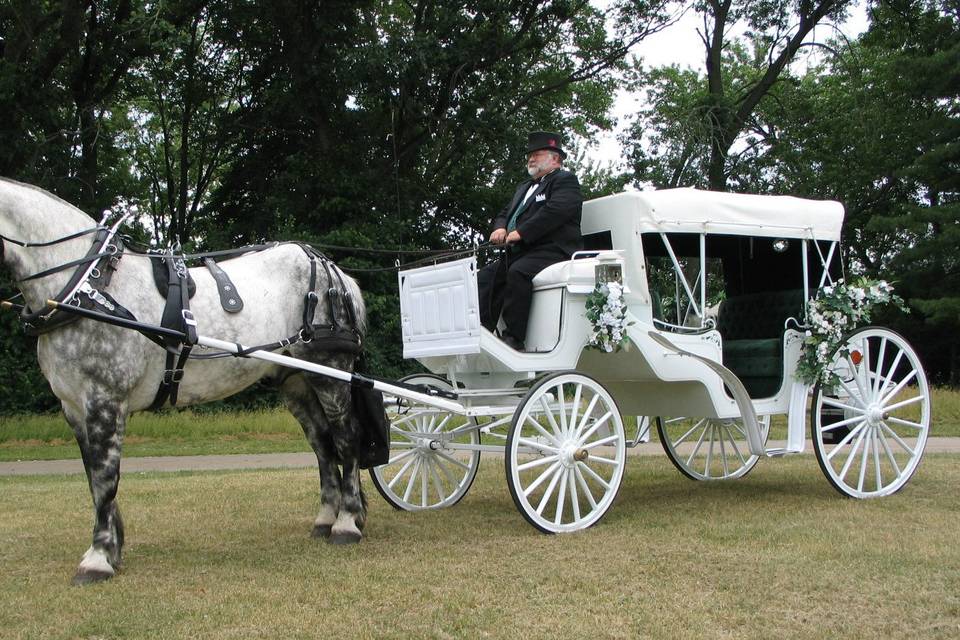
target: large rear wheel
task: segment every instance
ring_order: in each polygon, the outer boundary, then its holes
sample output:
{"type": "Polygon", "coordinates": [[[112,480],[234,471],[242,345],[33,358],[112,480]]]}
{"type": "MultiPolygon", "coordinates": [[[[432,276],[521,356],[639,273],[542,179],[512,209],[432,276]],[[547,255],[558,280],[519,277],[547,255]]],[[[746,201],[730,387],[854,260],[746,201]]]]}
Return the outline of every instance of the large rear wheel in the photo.
{"type": "Polygon", "coordinates": [[[914,473],[920,461],[929,432],[931,409],[930,393],[925,373],[916,353],[905,339],[893,331],[876,327],[866,327],[851,334],[833,355],[827,370],[832,374],[832,382],[818,383],[814,390],[811,406],[811,436],[819,465],[833,487],[846,496],[861,498],[885,496],[900,490],[914,473]]]}

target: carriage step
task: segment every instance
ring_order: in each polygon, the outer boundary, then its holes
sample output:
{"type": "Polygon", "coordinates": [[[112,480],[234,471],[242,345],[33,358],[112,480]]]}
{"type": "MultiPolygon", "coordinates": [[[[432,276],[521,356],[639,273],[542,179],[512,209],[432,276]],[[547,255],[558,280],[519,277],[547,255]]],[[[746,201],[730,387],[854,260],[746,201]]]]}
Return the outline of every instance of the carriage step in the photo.
{"type": "Polygon", "coordinates": [[[767,457],[781,457],[792,454],[801,453],[800,451],[797,451],[786,448],[772,448],[764,450],[767,457]]]}

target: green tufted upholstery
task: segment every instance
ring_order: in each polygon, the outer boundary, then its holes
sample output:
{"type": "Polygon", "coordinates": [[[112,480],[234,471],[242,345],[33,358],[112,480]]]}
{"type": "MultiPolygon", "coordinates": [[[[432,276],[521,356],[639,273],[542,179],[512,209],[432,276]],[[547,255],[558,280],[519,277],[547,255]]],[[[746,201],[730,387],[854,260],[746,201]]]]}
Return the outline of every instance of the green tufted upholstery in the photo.
{"type": "Polygon", "coordinates": [[[717,327],[723,338],[723,364],[740,378],[752,398],[770,397],[781,387],[783,366],[782,345],[785,320],[789,317],[802,318],[804,298],[802,289],[774,292],[767,292],[731,297],[722,302],[719,309],[717,327]]]}

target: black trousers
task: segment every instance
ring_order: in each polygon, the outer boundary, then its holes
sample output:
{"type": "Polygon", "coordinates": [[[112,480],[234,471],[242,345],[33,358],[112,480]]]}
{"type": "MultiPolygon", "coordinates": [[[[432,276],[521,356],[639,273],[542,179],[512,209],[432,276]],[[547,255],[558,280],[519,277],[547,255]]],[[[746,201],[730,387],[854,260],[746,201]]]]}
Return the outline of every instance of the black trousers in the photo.
{"type": "Polygon", "coordinates": [[[501,313],[506,327],[506,332],[521,342],[525,341],[533,290],[532,280],[534,276],[549,265],[570,259],[568,255],[558,249],[552,248],[514,253],[512,249],[507,249],[502,257],[479,270],[478,275],[478,284],[481,324],[489,330],[494,331],[501,313]]]}

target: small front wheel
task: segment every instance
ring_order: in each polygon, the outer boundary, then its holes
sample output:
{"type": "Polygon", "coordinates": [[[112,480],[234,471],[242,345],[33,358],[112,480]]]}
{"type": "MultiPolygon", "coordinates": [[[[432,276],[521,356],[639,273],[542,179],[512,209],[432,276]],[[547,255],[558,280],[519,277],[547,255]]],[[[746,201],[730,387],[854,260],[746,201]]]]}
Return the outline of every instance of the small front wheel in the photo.
{"type": "Polygon", "coordinates": [[[876,327],[866,327],[851,334],[833,354],[827,368],[828,381],[816,384],[811,404],[811,435],[818,463],[831,485],[839,492],[849,497],[866,498],[890,495],[903,487],[917,468],[928,437],[931,413],[931,401],[927,378],[917,355],[905,339],[893,331],[876,327]]]}
{"type": "Polygon", "coordinates": [[[600,383],[588,376],[576,373],[560,373],[545,378],[530,390],[517,408],[508,434],[505,467],[508,485],[515,505],[529,523],[545,533],[571,532],[589,527],[599,521],[614,502],[623,478],[626,452],[623,422],[615,401],[600,383]]]}
{"type": "MultiPolygon", "coordinates": [[[[402,400],[388,408],[390,423],[391,446],[389,462],[370,470],[371,480],[383,498],[396,509],[412,511],[443,508],[454,505],[466,495],[474,480],[479,466],[480,450],[463,448],[459,445],[479,446],[479,428],[471,419],[427,406],[402,400]]],[[[426,385],[445,390],[452,390],[452,385],[444,379],[431,375],[421,374],[404,378],[402,382],[415,385],[426,385]]]]}

